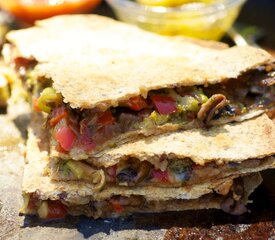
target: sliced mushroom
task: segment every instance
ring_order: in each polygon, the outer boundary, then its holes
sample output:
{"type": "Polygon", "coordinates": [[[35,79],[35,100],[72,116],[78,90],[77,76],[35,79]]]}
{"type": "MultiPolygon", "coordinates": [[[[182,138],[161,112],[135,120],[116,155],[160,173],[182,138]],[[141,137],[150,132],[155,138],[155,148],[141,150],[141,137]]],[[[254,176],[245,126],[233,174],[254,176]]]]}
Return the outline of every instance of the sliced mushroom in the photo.
{"type": "Polygon", "coordinates": [[[95,184],[94,189],[95,190],[99,190],[97,191],[101,190],[104,186],[106,182],[106,180],[105,175],[103,170],[99,170],[95,171],[92,175],[91,180],[92,178],[92,183],[95,184]]]}
{"type": "Polygon", "coordinates": [[[214,94],[216,95],[212,95],[205,104],[203,104],[199,111],[196,117],[207,125],[209,125],[210,120],[214,117],[214,115],[218,113],[220,109],[221,109],[228,104],[228,101],[227,101],[225,96],[221,94],[214,94]]]}
{"type": "Polygon", "coordinates": [[[227,198],[226,200],[221,203],[221,209],[225,212],[234,215],[241,215],[248,211],[244,204],[239,201],[236,201],[232,198],[227,198]]]}
{"type": "Polygon", "coordinates": [[[86,163],[78,161],[69,160],[66,164],[66,165],[77,179],[82,179],[93,184],[94,184],[94,189],[96,190],[100,190],[104,186],[106,181],[104,171],[100,169],[96,169],[86,163]]]}

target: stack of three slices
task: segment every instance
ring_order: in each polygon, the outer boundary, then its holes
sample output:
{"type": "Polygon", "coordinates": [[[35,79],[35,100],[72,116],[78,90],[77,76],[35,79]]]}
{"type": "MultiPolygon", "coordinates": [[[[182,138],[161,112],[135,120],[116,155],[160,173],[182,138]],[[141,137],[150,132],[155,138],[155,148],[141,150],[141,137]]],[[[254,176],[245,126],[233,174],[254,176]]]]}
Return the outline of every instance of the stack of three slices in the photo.
{"type": "Polygon", "coordinates": [[[249,194],[262,182],[258,171],[275,167],[274,153],[275,147],[275,125],[265,113],[272,117],[274,106],[274,59],[264,51],[249,47],[227,48],[223,45],[174,37],[162,37],[107,18],[93,15],[59,16],[39,22],[32,28],[11,32],[7,37],[8,43],[4,49],[5,60],[16,68],[32,98],[35,111],[29,130],[26,161],[23,183],[23,194],[25,203],[21,211],[25,214],[37,214],[42,218],[63,218],[66,214],[77,215],[82,214],[96,218],[126,215],[138,212],[156,212],[211,208],[220,208],[229,213],[240,214],[245,212],[249,194]]]}

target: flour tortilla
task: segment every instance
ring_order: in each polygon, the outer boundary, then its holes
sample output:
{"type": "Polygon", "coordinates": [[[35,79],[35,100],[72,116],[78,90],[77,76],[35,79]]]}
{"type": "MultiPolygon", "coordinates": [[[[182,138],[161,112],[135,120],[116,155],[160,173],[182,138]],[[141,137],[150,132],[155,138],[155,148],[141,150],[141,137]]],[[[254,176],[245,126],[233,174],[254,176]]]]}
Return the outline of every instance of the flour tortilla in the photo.
{"type": "MultiPolygon", "coordinates": [[[[232,180],[239,176],[233,176],[226,178],[200,184],[194,186],[175,188],[145,187],[134,188],[128,187],[109,187],[99,192],[94,190],[93,185],[79,181],[64,182],[60,181],[52,181],[48,176],[44,174],[44,170],[48,162],[48,157],[47,146],[43,144],[43,141],[39,141],[36,136],[37,133],[29,129],[29,138],[27,144],[27,153],[22,188],[23,194],[28,194],[35,193],[42,200],[60,200],[65,201],[68,206],[79,206],[76,208],[70,208],[69,213],[73,215],[85,214],[85,205],[92,201],[99,201],[107,199],[115,195],[120,195],[129,197],[135,195],[144,197],[148,202],[152,201],[157,203],[160,201],[166,201],[167,205],[156,204],[150,209],[142,210],[144,212],[156,212],[177,210],[219,208],[221,203],[225,199],[220,195],[216,195],[214,190],[219,188],[221,184],[232,180]]],[[[261,178],[259,174],[254,174],[243,177],[245,193],[242,202],[246,203],[248,199],[248,195],[261,183],[261,178]]],[[[138,213],[141,210],[135,209],[138,213]]]]}
{"type": "Polygon", "coordinates": [[[109,198],[115,194],[124,196],[139,195],[143,196],[148,200],[158,200],[181,199],[195,199],[206,194],[212,193],[214,189],[224,182],[238,177],[235,176],[224,179],[203,183],[193,187],[169,188],[151,187],[128,188],[119,186],[109,187],[101,191],[95,190],[94,185],[81,181],[72,181],[68,182],[64,181],[53,181],[45,172],[49,159],[48,152],[43,144],[39,144],[43,141],[38,139],[31,129],[29,131],[29,137],[27,145],[27,149],[26,164],[24,172],[23,184],[22,189],[23,193],[32,193],[38,191],[41,199],[44,200],[49,199],[54,200],[59,199],[60,194],[64,192],[67,194],[66,201],[71,203],[88,202],[91,200],[103,200],[109,198]]]}
{"type": "MultiPolygon", "coordinates": [[[[128,215],[133,213],[142,212],[142,213],[147,212],[154,213],[158,212],[177,211],[193,210],[206,209],[221,209],[221,204],[225,201],[226,197],[220,195],[214,194],[208,194],[196,199],[190,199],[186,200],[182,199],[174,199],[163,201],[151,201],[147,202],[145,207],[131,207],[131,209],[126,212],[118,213],[111,212],[102,216],[100,212],[95,214],[91,209],[89,205],[81,205],[69,207],[69,214],[74,215],[85,215],[89,217],[95,217],[93,218],[104,217],[117,217],[123,215],[128,215]]],[[[243,204],[247,204],[249,196],[254,190],[262,181],[261,175],[258,173],[242,177],[244,184],[244,195],[241,201],[243,204]]]]}
{"type": "MultiPolygon", "coordinates": [[[[95,190],[94,185],[83,181],[52,181],[45,171],[50,160],[49,156],[46,131],[36,127],[41,125],[34,121],[29,130],[29,137],[27,147],[27,163],[25,169],[23,184],[23,193],[31,193],[38,190],[42,199],[50,199],[54,200],[59,199],[60,194],[66,192],[68,202],[76,203],[80,201],[85,202],[92,200],[102,200],[108,198],[114,194],[119,194],[125,196],[138,195],[142,195],[148,200],[190,199],[197,199],[204,195],[212,193],[217,188],[224,182],[235,178],[241,175],[246,175],[251,172],[256,172],[268,168],[274,167],[274,158],[270,157],[268,164],[258,168],[252,168],[250,172],[237,172],[233,175],[221,179],[217,179],[199,184],[194,186],[188,186],[176,188],[165,188],[149,186],[145,187],[124,187],[120,186],[106,187],[101,191],[95,190]]],[[[222,127],[217,128],[213,131],[186,131],[169,134],[177,136],[183,135],[187,138],[186,141],[191,143],[192,133],[194,133],[196,144],[206,141],[212,142],[209,151],[214,153],[205,156],[205,160],[200,158],[201,154],[198,149],[194,149],[194,155],[192,160],[197,163],[202,164],[202,160],[209,163],[211,156],[213,161],[220,157],[218,164],[221,159],[224,161],[240,162],[252,158],[256,159],[271,156],[274,152],[274,139],[271,137],[274,132],[274,126],[272,121],[265,116],[238,124],[227,125],[222,127]],[[254,141],[250,142],[246,138],[251,139],[251,135],[247,135],[251,130],[253,126],[254,141]],[[260,136],[262,144],[258,146],[250,145],[254,142],[257,143],[260,136]],[[231,144],[235,140],[234,136],[238,133],[238,144],[231,144]],[[249,147],[251,152],[244,150],[249,147]]],[[[130,150],[147,157],[139,159],[144,161],[153,155],[145,155],[146,147],[142,145],[142,149],[131,148],[119,157],[126,156],[130,150]]],[[[170,152],[173,151],[176,156],[178,153],[185,154],[185,148],[181,147],[179,149],[171,147],[170,152]]],[[[152,144],[149,139],[137,141],[135,144],[152,144]]],[[[182,143],[174,137],[171,140],[175,147],[182,143]]],[[[109,154],[105,153],[101,158],[106,162],[107,167],[111,159],[103,159],[109,154]]],[[[166,147],[163,145],[158,151],[166,151],[166,147]]],[[[158,139],[164,138],[168,136],[159,136],[158,139]]],[[[151,145],[150,150],[155,151],[151,145]]],[[[188,155],[180,155],[185,157],[188,155]]],[[[204,149],[201,151],[208,151],[204,149]]]]}
{"type": "MultiPolygon", "coordinates": [[[[54,136],[51,136],[51,156],[66,159],[81,160],[90,158],[97,158],[97,156],[100,156],[106,152],[111,151],[113,145],[118,146],[131,142],[138,140],[138,139],[154,135],[155,136],[162,134],[173,132],[186,130],[205,127],[199,119],[195,119],[186,124],[168,123],[163,125],[159,125],[152,128],[147,128],[138,130],[128,131],[108,140],[104,143],[95,147],[92,152],[88,152],[83,149],[79,148],[78,146],[74,146],[68,153],[62,153],[56,150],[56,147],[58,144],[54,136]]],[[[264,110],[260,109],[254,110],[248,111],[248,113],[238,116],[229,117],[222,119],[213,121],[213,126],[217,126],[228,123],[233,122],[241,122],[251,118],[259,116],[265,112],[264,110]]]]}
{"type": "MultiPolygon", "coordinates": [[[[25,58],[34,59],[38,62],[34,70],[38,76],[53,80],[53,87],[64,96],[64,101],[74,108],[87,109],[96,107],[105,110],[112,106],[117,106],[119,102],[140,94],[145,97],[150,90],[169,87],[216,84],[233,78],[237,80],[243,74],[262,65],[271,63],[274,59],[267,53],[261,49],[250,47],[238,47],[228,48],[220,43],[195,40],[179,37],[166,37],[144,31],[133,26],[104,17],[95,15],[73,15],[69,16],[60,16],[37,22],[35,26],[27,29],[13,31],[8,34],[7,39],[13,46],[13,53],[25,58]]],[[[134,141],[143,136],[157,135],[162,133],[175,131],[182,129],[200,128],[204,125],[197,119],[185,125],[168,123],[151,129],[144,129],[123,133],[98,146],[90,152],[86,152],[75,146],[67,155],[57,152],[55,148],[57,144],[53,137],[51,142],[52,148],[51,155],[57,157],[77,160],[86,159],[107,150],[112,146],[134,141]]],[[[240,116],[224,118],[210,122],[211,125],[219,125],[234,121],[243,121],[263,114],[264,110],[252,110],[240,116]]],[[[10,55],[5,49],[3,53],[7,62],[10,55]]]]}
{"type": "MultiPolygon", "coordinates": [[[[189,40],[184,40],[178,37],[166,37],[144,31],[134,26],[128,25],[103,16],[91,15],[67,15],[36,22],[35,26],[30,28],[11,32],[7,35],[7,39],[16,49],[16,54],[21,57],[35,59],[38,63],[34,71],[39,75],[53,80],[53,87],[64,96],[64,102],[69,103],[72,108],[98,108],[104,110],[112,106],[117,106],[119,101],[127,100],[131,97],[139,95],[146,97],[148,91],[163,88],[173,88],[177,86],[186,86],[215,84],[231,79],[236,79],[244,73],[262,65],[270,63],[275,60],[268,53],[261,49],[252,47],[212,48],[203,46],[189,40]]],[[[9,54],[4,51],[7,60],[9,54]]]]}
{"type": "MultiPolygon", "coordinates": [[[[109,148],[89,158],[81,152],[75,153],[79,160],[86,160],[99,167],[106,167],[114,165],[122,160],[126,160],[130,157],[139,159],[141,161],[147,160],[154,164],[159,161],[159,158],[164,155],[171,159],[175,158],[179,159],[190,158],[195,164],[202,165],[212,162],[219,164],[231,162],[241,162],[250,159],[262,159],[275,155],[275,127],[274,122],[265,115],[264,115],[240,123],[238,122],[220,126],[215,126],[210,129],[195,129],[164,134],[157,136],[153,136],[145,138],[141,138],[131,142],[115,148],[109,148]]],[[[61,154],[53,150],[50,156],[65,159],[71,159],[69,155],[61,154]]],[[[274,161],[269,167],[274,167],[274,161]]]]}

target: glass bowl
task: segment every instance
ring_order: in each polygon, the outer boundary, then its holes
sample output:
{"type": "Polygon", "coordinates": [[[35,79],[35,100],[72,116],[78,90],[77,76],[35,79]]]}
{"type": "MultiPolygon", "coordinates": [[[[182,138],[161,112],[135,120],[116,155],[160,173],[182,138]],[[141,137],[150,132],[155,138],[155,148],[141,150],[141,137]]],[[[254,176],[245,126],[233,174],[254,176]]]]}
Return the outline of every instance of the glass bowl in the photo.
{"type": "Polygon", "coordinates": [[[226,0],[214,1],[214,3],[202,4],[204,3],[195,3],[185,4],[180,7],[156,7],[146,6],[130,0],[106,0],[113,10],[119,20],[129,23],[134,24],[146,30],[165,35],[182,35],[204,39],[219,40],[232,25],[236,19],[245,0],[226,0]]]}
{"type": "Polygon", "coordinates": [[[0,0],[0,7],[14,15],[15,17],[24,22],[32,23],[36,20],[44,19],[52,16],[64,14],[81,13],[89,12],[89,11],[97,6],[102,0],[0,0]]]}

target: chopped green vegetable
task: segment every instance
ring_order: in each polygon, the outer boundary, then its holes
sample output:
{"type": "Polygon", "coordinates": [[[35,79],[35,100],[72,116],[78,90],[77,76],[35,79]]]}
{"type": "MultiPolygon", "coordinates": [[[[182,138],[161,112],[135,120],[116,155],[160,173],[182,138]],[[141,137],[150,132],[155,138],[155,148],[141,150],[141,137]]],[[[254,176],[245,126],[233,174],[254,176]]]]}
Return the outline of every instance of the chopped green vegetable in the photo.
{"type": "Polygon", "coordinates": [[[203,103],[207,102],[208,98],[204,93],[202,89],[203,88],[200,88],[194,87],[194,91],[192,92],[194,92],[193,96],[203,104],[203,103]]]}
{"type": "Polygon", "coordinates": [[[180,112],[190,111],[197,112],[200,108],[199,103],[200,102],[193,97],[191,96],[185,96],[183,97],[182,97],[178,105],[178,108],[180,112]]]}
{"type": "Polygon", "coordinates": [[[48,113],[49,113],[52,111],[53,107],[60,105],[62,103],[62,99],[61,94],[57,93],[53,88],[48,87],[43,90],[38,99],[38,108],[42,111],[48,113]]]}
{"type": "Polygon", "coordinates": [[[148,117],[147,118],[143,118],[145,119],[140,123],[136,125],[138,126],[135,127],[140,128],[138,127],[142,128],[147,129],[154,127],[155,127],[155,122],[153,121],[148,117]]]}
{"type": "Polygon", "coordinates": [[[201,103],[206,103],[208,99],[208,97],[202,93],[203,94],[199,94],[200,100],[201,98],[201,103]]]}
{"type": "Polygon", "coordinates": [[[62,162],[64,161],[60,162],[59,167],[60,170],[62,175],[66,177],[70,176],[72,173],[72,172],[69,167],[68,168],[67,162],[62,162]]]}
{"type": "Polygon", "coordinates": [[[169,118],[169,115],[164,115],[160,114],[155,111],[154,111],[150,114],[149,119],[151,120],[157,124],[157,125],[161,125],[167,122],[168,122],[169,118]]]}
{"type": "Polygon", "coordinates": [[[144,118],[144,119],[140,124],[139,126],[142,128],[151,128],[156,126],[154,125],[162,125],[166,123],[170,120],[170,115],[164,115],[157,113],[159,112],[153,111],[148,117],[144,118]]]}
{"type": "Polygon", "coordinates": [[[83,168],[78,162],[74,161],[71,161],[71,160],[67,162],[66,165],[69,169],[74,175],[76,177],[79,179],[82,179],[84,177],[85,173],[84,169],[83,168]]]}

